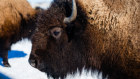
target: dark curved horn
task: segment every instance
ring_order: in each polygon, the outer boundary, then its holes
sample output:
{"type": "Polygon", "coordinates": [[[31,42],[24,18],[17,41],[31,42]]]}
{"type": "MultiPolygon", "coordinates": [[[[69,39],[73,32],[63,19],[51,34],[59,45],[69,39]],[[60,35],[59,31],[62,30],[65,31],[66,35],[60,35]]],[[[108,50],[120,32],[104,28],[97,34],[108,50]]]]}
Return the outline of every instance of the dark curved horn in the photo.
{"type": "Polygon", "coordinates": [[[76,19],[77,13],[77,9],[75,0],[72,0],[72,13],[70,17],[65,17],[64,19],[64,23],[69,23],[76,19]]]}

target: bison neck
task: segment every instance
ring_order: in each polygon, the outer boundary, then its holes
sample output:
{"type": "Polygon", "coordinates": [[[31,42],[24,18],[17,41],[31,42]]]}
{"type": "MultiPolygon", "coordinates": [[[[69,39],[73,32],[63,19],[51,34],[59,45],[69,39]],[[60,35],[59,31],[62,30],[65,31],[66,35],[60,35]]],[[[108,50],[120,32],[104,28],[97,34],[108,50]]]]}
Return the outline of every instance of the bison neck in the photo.
{"type": "Polygon", "coordinates": [[[105,74],[109,74],[110,76],[114,76],[117,78],[115,79],[119,79],[124,78],[122,79],[128,78],[135,79],[133,78],[139,79],[140,77],[138,72],[140,72],[140,70],[136,67],[140,66],[140,56],[139,52],[140,48],[139,46],[140,42],[138,42],[140,38],[140,33],[139,29],[140,23],[137,21],[140,20],[140,17],[138,17],[140,13],[139,10],[140,10],[139,6],[139,2],[131,0],[129,1],[122,1],[118,0],[114,1],[108,0],[98,0],[100,1],[95,0],[91,1],[92,0],[83,1],[85,0],[78,0],[78,2],[82,8],[83,9],[84,9],[88,18],[87,17],[88,23],[90,25],[88,25],[84,34],[82,37],[83,39],[82,41],[86,43],[85,47],[88,47],[88,52],[86,52],[88,57],[88,61],[87,61],[91,66],[103,71],[105,74]],[[115,72],[113,73],[110,72],[115,72]]]}
{"type": "MultiPolygon", "coordinates": [[[[129,41],[123,38],[120,39],[119,36],[113,37],[108,36],[109,32],[107,34],[107,32],[105,33],[101,30],[92,25],[87,25],[86,29],[85,29],[84,33],[79,36],[76,36],[72,41],[74,46],[73,47],[75,46],[82,56],[84,58],[81,58],[87,60],[84,62],[85,68],[92,68],[93,70],[96,69],[103,72],[104,75],[109,75],[110,77],[110,78],[115,76],[116,78],[117,79],[129,78],[134,78],[139,74],[129,74],[136,71],[132,70],[137,68],[138,67],[135,67],[140,65],[137,61],[131,59],[130,57],[134,57],[133,54],[129,53],[131,52],[138,53],[134,50],[133,52],[132,50],[128,44],[132,44],[129,41]],[[131,65],[135,63],[136,66],[133,66],[131,65]],[[133,69],[127,69],[131,67],[133,69]],[[77,46],[74,45],[77,44],[77,46]],[[129,63],[130,62],[132,63],[129,63]]],[[[76,52],[74,51],[74,53],[78,53],[76,52]]]]}
{"type": "Polygon", "coordinates": [[[20,23],[20,25],[19,32],[12,36],[12,42],[14,43],[22,39],[23,38],[30,38],[34,31],[36,27],[36,24],[35,26],[37,15],[35,14],[33,15],[28,17],[28,19],[24,19],[23,17],[20,23]]]}

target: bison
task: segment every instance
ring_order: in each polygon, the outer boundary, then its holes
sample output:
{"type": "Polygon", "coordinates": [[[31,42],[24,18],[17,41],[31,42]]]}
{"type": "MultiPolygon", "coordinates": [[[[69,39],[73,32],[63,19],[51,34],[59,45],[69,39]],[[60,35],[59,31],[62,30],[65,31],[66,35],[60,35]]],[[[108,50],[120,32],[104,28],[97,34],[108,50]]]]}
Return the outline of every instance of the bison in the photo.
{"type": "Polygon", "coordinates": [[[140,79],[140,21],[140,2],[137,0],[85,0],[74,0],[70,1],[64,0],[54,0],[48,10],[43,11],[39,13],[37,18],[36,29],[32,37],[32,50],[30,55],[29,62],[32,66],[40,70],[41,71],[46,72],[48,76],[52,76],[54,78],[65,78],[69,74],[74,74],[77,70],[81,71],[83,67],[88,70],[91,69],[92,71],[97,70],[103,72],[103,77],[108,76],[108,79],[140,79]],[[71,7],[72,4],[72,9],[71,7]]]}
{"type": "Polygon", "coordinates": [[[34,24],[37,11],[32,8],[29,3],[25,0],[1,0],[0,3],[0,57],[2,57],[4,66],[8,67],[11,65],[8,62],[8,50],[10,50],[11,44],[17,42],[15,41],[19,41],[21,38],[30,37],[33,32],[31,32],[35,29],[34,24]]]}

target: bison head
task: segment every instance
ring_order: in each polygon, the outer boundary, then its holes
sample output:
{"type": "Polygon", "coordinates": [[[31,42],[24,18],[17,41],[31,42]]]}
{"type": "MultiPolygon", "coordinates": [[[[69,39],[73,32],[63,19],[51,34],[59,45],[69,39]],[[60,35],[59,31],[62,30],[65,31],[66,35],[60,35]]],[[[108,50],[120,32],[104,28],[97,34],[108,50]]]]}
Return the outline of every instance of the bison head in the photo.
{"type": "MultiPolygon", "coordinates": [[[[78,27],[83,25],[78,21],[81,20],[81,19],[77,20],[76,21],[77,13],[77,9],[76,5],[75,0],[72,0],[72,12],[70,16],[68,17],[65,16],[66,12],[66,8],[65,10],[64,7],[58,5],[58,4],[54,2],[50,8],[46,11],[40,12],[37,23],[36,22],[37,27],[35,32],[32,37],[32,45],[33,43],[31,54],[29,59],[29,63],[34,67],[40,70],[45,72],[49,75],[55,78],[61,77],[62,78],[66,76],[66,74],[71,73],[72,73],[78,69],[82,68],[85,64],[85,60],[82,54],[85,52],[80,52],[81,50],[82,42],[78,42],[80,41],[75,39],[81,37],[77,36],[81,33],[83,28],[78,27]],[[73,40],[74,39],[76,40],[73,40]],[[71,41],[72,40],[74,41],[71,41]],[[80,44],[77,44],[78,43],[80,44]]],[[[83,17],[82,19],[83,20],[83,17]]]]}

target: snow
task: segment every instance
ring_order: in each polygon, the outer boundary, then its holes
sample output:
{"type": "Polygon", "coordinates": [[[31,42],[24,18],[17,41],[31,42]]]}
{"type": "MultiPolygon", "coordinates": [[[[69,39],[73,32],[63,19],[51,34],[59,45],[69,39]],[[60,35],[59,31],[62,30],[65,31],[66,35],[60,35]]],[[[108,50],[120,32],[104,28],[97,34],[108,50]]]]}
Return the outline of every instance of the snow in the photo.
{"type": "MultiPolygon", "coordinates": [[[[20,41],[15,44],[12,45],[11,48],[12,51],[9,51],[8,58],[9,58],[9,62],[11,66],[10,68],[4,67],[2,64],[2,60],[0,57],[0,79],[48,79],[47,75],[43,72],[39,71],[38,69],[34,68],[29,65],[28,60],[31,50],[32,45],[30,40],[26,39],[24,39],[20,41]]],[[[82,73],[80,74],[77,70],[77,73],[73,75],[69,74],[66,79],[102,79],[102,73],[98,73],[98,71],[95,71],[93,74],[91,71],[87,71],[83,69],[82,73]]],[[[47,9],[49,6],[52,0],[28,0],[34,9],[36,5],[37,6],[40,6],[45,9],[47,9]]],[[[49,79],[51,79],[50,77],[49,79]]]]}
{"type": "Polygon", "coordinates": [[[28,0],[28,3],[29,1],[31,5],[34,9],[36,6],[39,6],[44,9],[46,9],[51,5],[49,4],[53,1],[51,0],[28,0]]]}

